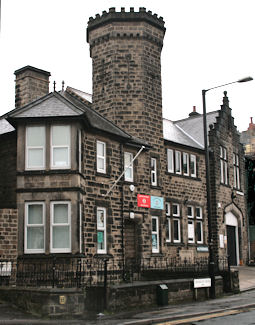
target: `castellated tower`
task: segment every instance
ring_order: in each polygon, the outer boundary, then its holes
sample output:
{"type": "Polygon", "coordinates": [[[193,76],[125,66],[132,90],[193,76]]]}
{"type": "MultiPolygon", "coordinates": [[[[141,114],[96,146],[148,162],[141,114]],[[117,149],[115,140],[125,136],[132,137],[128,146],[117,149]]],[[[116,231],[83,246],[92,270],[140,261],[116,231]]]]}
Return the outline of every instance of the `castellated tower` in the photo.
{"type": "Polygon", "coordinates": [[[132,135],[143,139],[153,146],[154,150],[158,152],[162,150],[163,146],[162,113],[161,65],[161,53],[165,31],[164,22],[162,18],[148,11],[144,8],[140,8],[138,12],[134,12],[134,8],[130,8],[130,12],[126,12],[124,8],[121,8],[121,12],[116,12],[114,8],[110,8],[108,12],[104,11],[101,15],[89,19],[87,31],[87,41],[90,45],[90,54],[93,64],[93,108],[120,127],[132,135]]]}

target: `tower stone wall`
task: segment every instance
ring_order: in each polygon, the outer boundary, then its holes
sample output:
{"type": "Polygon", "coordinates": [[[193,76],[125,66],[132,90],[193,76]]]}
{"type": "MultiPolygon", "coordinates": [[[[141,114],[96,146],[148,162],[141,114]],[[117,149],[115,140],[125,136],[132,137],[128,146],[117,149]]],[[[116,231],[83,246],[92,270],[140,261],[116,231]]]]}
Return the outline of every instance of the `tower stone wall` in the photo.
{"type": "Polygon", "coordinates": [[[93,65],[93,108],[122,128],[132,135],[145,140],[156,148],[161,148],[163,143],[162,118],[161,61],[161,53],[165,31],[164,22],[162,18],[152,14],[149,10],[147,13],[145,8],[140,8],[139,12],[134,12],[132,8],[127,13],[122,7],[121,12],[115,12],[115,8],[111,8],[108,12],[104,12],[101,16],[97,14],[95,19],[91,18],[88,23],[87,36],[87,40],[90,45],[90,53],[93,65]]]}

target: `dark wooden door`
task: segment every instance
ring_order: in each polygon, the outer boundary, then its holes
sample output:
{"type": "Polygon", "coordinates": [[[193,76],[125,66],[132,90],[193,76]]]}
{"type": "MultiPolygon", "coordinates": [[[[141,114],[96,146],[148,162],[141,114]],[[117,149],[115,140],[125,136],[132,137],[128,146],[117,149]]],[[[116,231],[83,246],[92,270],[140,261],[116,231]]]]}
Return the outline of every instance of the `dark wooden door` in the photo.
{"type": "Polygon", "coordinates": [[[126,261],[135,260],[137,255],[136,254],[137,246],[136,229],[136,225],[134,221],[130,220],[125,220],[124,229],[124,237],[125,257],[126,261]]]}
{"type": "Polygon", "coordinates": [[[228,226],[227,224],[227,250],[228,252],[230,265],[237,265],[236,247],[236,228],[233,226],[228,226]]]}

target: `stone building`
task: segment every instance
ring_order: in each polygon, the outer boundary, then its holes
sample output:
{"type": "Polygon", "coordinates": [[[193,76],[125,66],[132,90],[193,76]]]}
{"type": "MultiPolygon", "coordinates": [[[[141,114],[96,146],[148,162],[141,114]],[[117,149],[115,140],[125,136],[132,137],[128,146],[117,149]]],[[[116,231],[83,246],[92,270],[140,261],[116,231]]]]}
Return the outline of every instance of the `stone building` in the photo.
{"type": "MultiPolygon", "coordinates": [[[[154,264],[173,258],[177,260],[193,263],[197,260],[208,257],[205,163],[202,120],[202,116],[195,113],[185,120],[173,122],[162,118],[161,66],[161,54],[165,29],[163,19],[142,8],[137,13],[133,10],[117,12],[112,8],[107,12],[89,19],[87,33],[93,67],[93,89],[92,100],[88,94],[70,87],[49,93],[49,72],[29,66],[16,70],[16,108],[1,118],[0,147],[1,153],[0,208],[8,208],[14,229],[18,229],[13,257],[42,260],[51,256],[115,259],[122,260],[124,266],[135,260],[138,264],[154,260],[154,264]]],[[[247,231],[242,151],[227,99],[225,94],[221,110],[208,114],[208,134],[211,151],[211,182],[213,209],[213,246],[217,257],[225,257],[228,251],[232,257],[231,264],[238,264],[247,261],[247,231]],[[234,247],[229,246],[234,241],[234,247]]],[[[1,210],[0,221],[6,213],[1,210]]],[[[0,258],[4,258],[3,250],[0,250],[0,258]]]]}

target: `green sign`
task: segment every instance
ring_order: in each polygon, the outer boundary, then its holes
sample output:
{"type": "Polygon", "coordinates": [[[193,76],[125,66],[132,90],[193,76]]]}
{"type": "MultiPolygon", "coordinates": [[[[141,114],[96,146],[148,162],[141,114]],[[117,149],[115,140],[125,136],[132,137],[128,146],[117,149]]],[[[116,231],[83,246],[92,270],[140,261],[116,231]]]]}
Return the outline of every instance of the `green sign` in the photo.
{"type": "Polygon", "coordinates": [[[98,243],[103,243],[103,232],[98,232],[97,237],[98,243]]]}

